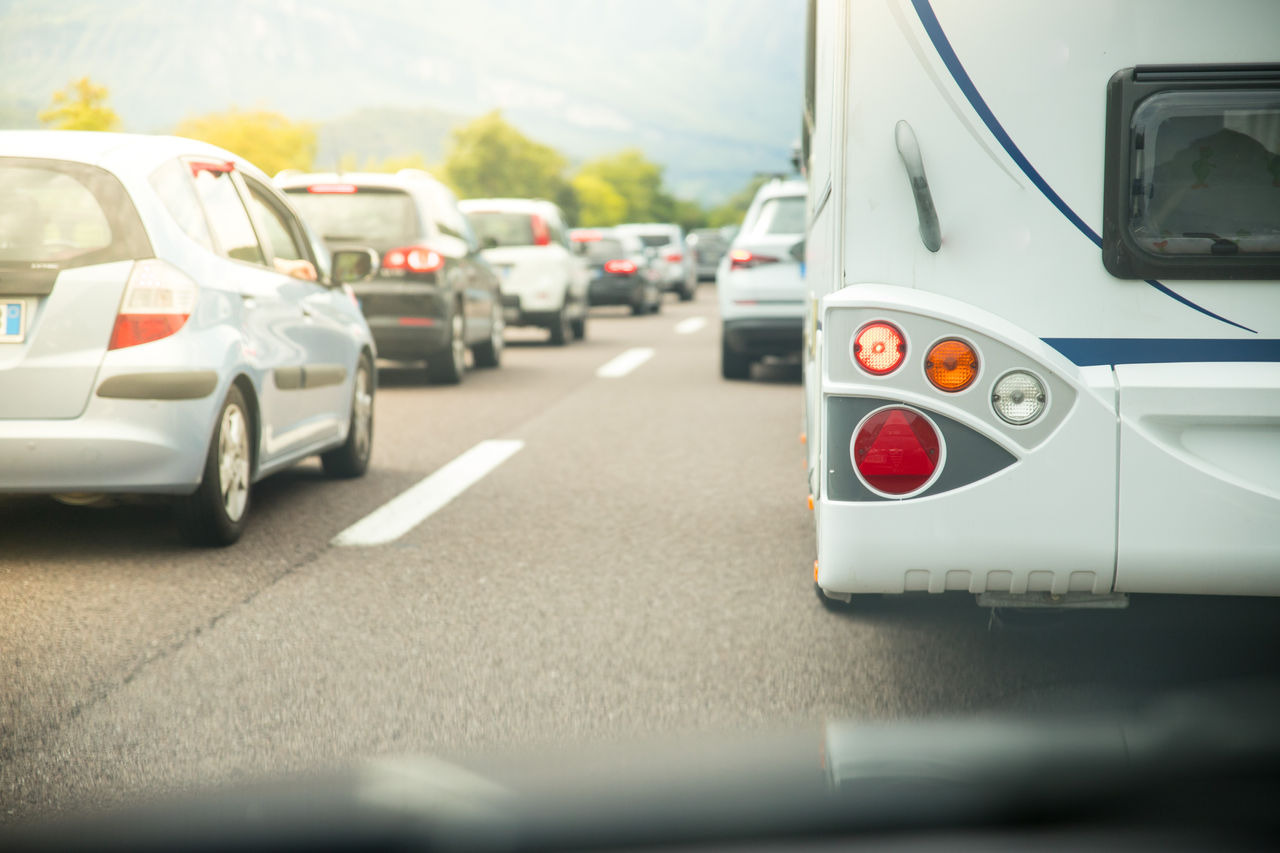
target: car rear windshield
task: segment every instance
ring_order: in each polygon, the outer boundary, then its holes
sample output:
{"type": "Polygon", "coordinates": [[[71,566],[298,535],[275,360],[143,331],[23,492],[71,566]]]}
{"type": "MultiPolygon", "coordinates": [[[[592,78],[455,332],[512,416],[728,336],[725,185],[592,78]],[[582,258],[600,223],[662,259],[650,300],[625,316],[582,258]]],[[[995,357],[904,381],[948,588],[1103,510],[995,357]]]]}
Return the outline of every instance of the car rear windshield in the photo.
{"type": "Polygon", "coordinates": [[[411,244],[422,236],[418,217],[412,197],[405,191],[392,188],[371,188],[361,187],[341,192],[312,192],[304,187],[287,190],[295,207],[328,244],[356,243],[379,250],[411,244]]]}
{"type": "Polygon", "coordinates": [[[132,201],[118,179],[104,170],[81,163],[39,159],[0,157],[0,262],[7,266],[76,267],[152,256],[151,247],[132,201]]]}
{"type": "Polygon", "coordinates": [[[660,247],[668,245],[672,242],[670,235],[664,234],[644,234],[639,236],[644,247],[660,247]]]}
{"type": "Polygon", "coordinates": [[[767,199],[763,204],[752,231],[756,235],[801,235],[805,232],[806,218],[805,196],[781,196],[767,199]]]}
{"type": "Polygon", "coordinates": [[[1153,254],[1219,256],[1253,253],[1280,253],[1280,90],[1229,92],[1167,92],[1150,97],[1134,111],[1135,144],[1131,150],[1135,200],[1129,226],[1140,247],[1153,254]]]}
{"type": "Polygon", "coordinates": [[[488,211],[474,211],[467,213],[467,218],[481,246],[486,247],[530,246],[535,244],[531,216],[527,213],[488,211]]]}
{"type": "Polygon", "coordinates": [[[599,240],[586,243],[587,248],[586,257],[591,264],[601,264],[614,259],[626,259],[627,253],[622,242],[615,238],[603,237],[599,240]]]}

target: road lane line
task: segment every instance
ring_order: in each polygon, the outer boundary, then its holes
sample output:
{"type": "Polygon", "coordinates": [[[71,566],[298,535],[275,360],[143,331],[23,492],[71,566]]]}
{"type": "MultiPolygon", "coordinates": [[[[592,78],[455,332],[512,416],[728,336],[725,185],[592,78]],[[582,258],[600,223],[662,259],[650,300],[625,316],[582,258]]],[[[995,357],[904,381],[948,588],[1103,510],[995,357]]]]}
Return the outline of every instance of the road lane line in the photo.
{"type": "Polygon", "coordinates": [[[626,375],[652,357],[655,351],[651,348],[634,348],[625,351],[596,370],[596,376],[602,378],[618,378],[626,375]]]}
{"type": "Polygon", "coordinates": [[[698,331],[705,327],[707,320],[703,317],[696,316],[687,318],[679,322],[675,327],[675,331],[680,334],[690,334],[698,331]]]}
{"type": "Polygon", "coordinates": [[[481,442],[340,533],[332,540],[332,544],[340,546],[369,546],[389,543],[410,531],[524,447],[524,442],[519,440],[487,440],[481,442]]]}

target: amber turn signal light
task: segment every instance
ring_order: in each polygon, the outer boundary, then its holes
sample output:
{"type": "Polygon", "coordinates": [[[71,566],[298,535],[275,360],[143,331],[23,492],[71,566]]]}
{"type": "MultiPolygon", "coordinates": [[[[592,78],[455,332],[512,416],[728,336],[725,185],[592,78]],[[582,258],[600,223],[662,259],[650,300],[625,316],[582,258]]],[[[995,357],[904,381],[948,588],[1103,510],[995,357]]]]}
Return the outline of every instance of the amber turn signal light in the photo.
{"type": "Polygon", "coordinates": [[[935,344],[928,352],[925,361],[925,373],[930,382],[939,389],[946,392],[957,392],[969,387],[978,376],[978,358],[972,347],[960,340],[948,339],[935,344]]]}

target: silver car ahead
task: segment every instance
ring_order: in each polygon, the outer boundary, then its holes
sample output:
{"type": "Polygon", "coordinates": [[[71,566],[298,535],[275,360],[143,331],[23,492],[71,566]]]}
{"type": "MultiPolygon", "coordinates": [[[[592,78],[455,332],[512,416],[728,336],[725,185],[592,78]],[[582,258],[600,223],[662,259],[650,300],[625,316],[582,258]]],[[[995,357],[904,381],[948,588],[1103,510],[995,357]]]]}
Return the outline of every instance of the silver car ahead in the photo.
{"type": "MultiPolygon", "coordinates": [[[[0,493],[46,493],[79,503],[107,493],[174,495],[179,530],[193,544],[225,545],[239,539],[248,515],[251,483],[315,453],[329,474],[342,477],[363,475],[371,454],[375,351],[369,330],[349,288],[332,279],[328,258],[286,199],[257,168],[222,149],[188,139],[62,131],[0,131],[0,493]]],[[[355,275],[367,269],[372,258],[359,252],[334,256],[334,265],[355,275]]]]}

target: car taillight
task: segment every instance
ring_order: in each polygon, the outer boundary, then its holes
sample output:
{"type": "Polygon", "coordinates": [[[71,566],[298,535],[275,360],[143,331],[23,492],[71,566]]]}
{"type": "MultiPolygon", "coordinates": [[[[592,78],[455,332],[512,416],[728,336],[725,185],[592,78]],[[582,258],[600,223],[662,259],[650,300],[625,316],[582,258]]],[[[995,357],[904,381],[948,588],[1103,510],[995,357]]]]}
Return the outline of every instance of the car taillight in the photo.
{"type": "Polygon", "coordinates": [[[854,467],[868,486],[887,495],[905,495],[919,490],[928,483],[939,466],[941,445],[937,431],[926,417],[914,410],[894,407],[880,410],[868,416],[856,430],[852,448],[854,467]]]}
{"type": "Polygon", "coordinates": [[[173,335],[185,325],[195,305],[198,288],[194,281],[179,270],[165,262],[157,259],[149,259],[136,262],[126,286],[114,325],[108,349],[115,350],[155,341],[173,335]]]}
{"type": "Polygon", "coordinates": [[[597,231],[578,231],[572,233],[571,238],[574,242],[578,242],[582,243],[589,242],[596,242],[602,240],[602,235],[597,231]]]}
{"type": "Polygon", "coordinates": [[[616,274],[631,274],[637,272],[637,265],[632,261],[619,259],[615,259],[606,262],[603,266],[605,272],[616,274]]]}
{"type": "Polygon", "coordinates": [[[307,187],[307,192],[314,194],[353,194],[357,192],[357,186],[350,184],[315,184],[307,187]]]}
{"type": "Polygon", "coordinates": [[[425,273],[439,271],[444,265],[444,257],[434,250],[422,247],[406,247],[389,250],[382,255],[381,267],[385,270],[404,270],[417,273],[425,273]]]}
{"type": "Polygon", "coordinates": [[[960,340],[949,339],[940,342],[931,347],[926,356],[925,365],[926,376],[935,387],[945,392],[957,392],[970,386],[978,375],[978,358],[973,348],[960,340]]]}
{"type": "Polygon", "coordinates": [[[776,257],[756,254],[744,249],[736,249],[729,252],[731,264],[731,269],[748,269],[759,265],[776,263],[780,260],[776,257]]]}
{"type": "Polygon", "coordinates": [[[550,244],[550,237],[549,230],[545,221],[542,217],[536,214],[531,214],[530,219],[534,245],[541,246],[545,246],[550,244]]]}
{"type": "Polygon", "coordinates": [[[672,252],[665,255],[665,261],[672,263],[677,263],[683,261],[683,255],[678,252],[672,252]]]}
{"type": "Polygon", "coordinates": [[[905,358],[906,344],[903,334],[895,327],[885,322],[875,322],[863,326],[856,334],[853,345],[853,352],[856,360],[863,369],[874,375],[885,375],[897,369],[905,358]]]}

